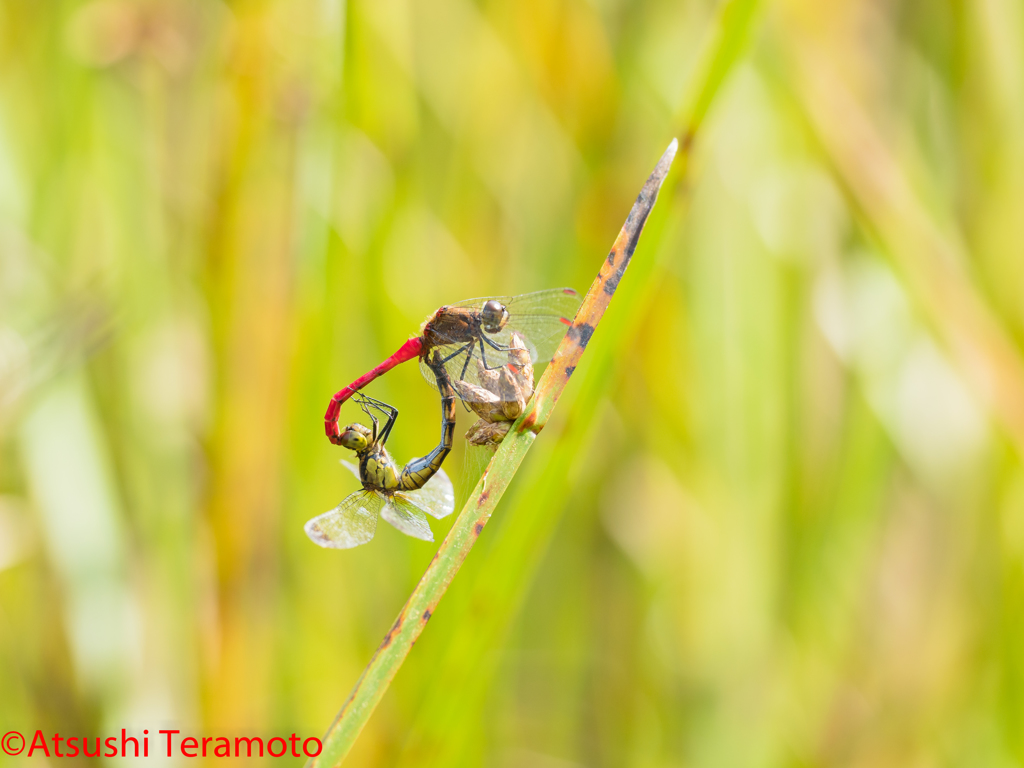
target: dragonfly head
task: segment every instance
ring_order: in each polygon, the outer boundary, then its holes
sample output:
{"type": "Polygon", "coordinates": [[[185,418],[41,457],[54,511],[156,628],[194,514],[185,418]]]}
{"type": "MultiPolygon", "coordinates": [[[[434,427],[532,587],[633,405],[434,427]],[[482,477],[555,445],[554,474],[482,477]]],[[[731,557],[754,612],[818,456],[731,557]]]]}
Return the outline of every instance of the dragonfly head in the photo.
{"type": "Polygon", "coordinates": [[[340,436],[340,444],[344,447],[354,451],[358,453],[365,450],[369,444],[372,434],[371,430],[362,424],[354,423],[345,427],[340,436]]]}
{"type": "Polygon", "coordinates": [[[481,312],[481,317],[483,328],[487,333],[496,333],[502,329],[508,321],[509,314],[505,306],[498,301],[493,299],[486,302],[483,306],[481,312]]]}

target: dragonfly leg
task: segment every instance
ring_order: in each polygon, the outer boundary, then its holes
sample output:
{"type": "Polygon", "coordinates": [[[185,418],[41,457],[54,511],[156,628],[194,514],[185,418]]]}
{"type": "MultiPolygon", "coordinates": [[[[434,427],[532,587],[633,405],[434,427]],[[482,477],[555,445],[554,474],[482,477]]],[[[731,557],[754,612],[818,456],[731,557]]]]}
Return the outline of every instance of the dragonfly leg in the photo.
{"type": "Polygon", "coordinates": [[[485,342],[494,349],[501,352],[506,352],[510,351],[515,348],[511,346],[501,345],[489,338],[482,335],[478,338],[480,338],[482,342],[485,342]]]}
{"type": "Polygon", "coordinates": [[[496,349],[500,351],[510,351],[511,347],[506,348],[496,344],[491,340],[481,336],[480,339],[480,352],[485,370],[493,370],[500,369],[503,365],[493,366],[489,366],[485,353],[484,342],[496,349]]]}
{"type": "Polygon", "coordinates": [[[484,345],[484,338],[482,334],[479,338],[479,342],[480,354],[483,366],[485,370],[493,370],[488,364],[486,356],[486,351],[484,345]]]}
{"type": "Polygon", "coordinates": [[[474,342],[472,340],[465,345],[443,359],[435,360],[433,364],[443,365],[459,355],[465,353],[466,357],[459,380],[465,380],[466,373],[472,356],[472,350],[474,342]]]}
{"type": "MultiPolygon", "coordinates": [[[[466,356],[459,379],[460,381],[465,381],[466,374],[472,357],[471,350],[474,342],[470,341],[466,346],[459,350],[459,353],[465,352],[466,356]]],[[[468,403],[460,398],[460,401],[465,411],[470,413],[471,409],[468,403]]],[[[486,368],[486,358],[483,362],[486,368]]],[[[446,362],[448,358],[441,362],[446,362]]]]}
{"type": "Polygon", "coordinates": [[[444,358],[439,361],[440,365],[446,363],[464,352],[469,353],[472,349],[473,343],[471,340],[467,345],[457,350],[451,354],[444,358]]]}
{"type": "Polygon", "coordinates": [[[384,402],[368,396],[360,395],[360,402],[365,413],[370,417],[374,424],[374,438],[375,442],[379,441],[382,445],[385,444],[397,419],[398,413],[398,409],[384,402]],[[377,430],[378,424],[377,420],[367,408],[373,408],[386,416],[386,423],[382,430],[377,430]]]}
{"type": "Polygon", "coordinates": [[[389,410],[386,423],[381,435],[380,442],[381,446],[385,444],[389,438],[392,429],[397,419],[398,414],[398,410],[392,406],[388,406],[389,410]]]}

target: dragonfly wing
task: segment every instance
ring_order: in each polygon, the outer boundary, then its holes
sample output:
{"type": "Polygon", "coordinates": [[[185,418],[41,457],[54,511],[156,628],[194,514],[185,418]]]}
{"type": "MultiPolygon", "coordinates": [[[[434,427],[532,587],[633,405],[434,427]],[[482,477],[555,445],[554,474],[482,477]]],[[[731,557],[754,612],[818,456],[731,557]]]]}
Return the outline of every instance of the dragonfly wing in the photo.
{"type": "Polygon", "coordinates": [[[481,308],[487,301],[495,300],[507,306],[510,301],[516,297],[512,296],[486,296],[484,297],[477,297],[463,300],[444,305],[450,307],[457,307],[461,308],[470,307],[481,308]]]}
{"type": "Polygon", "coordinates": [[[525,314],[550,314],[567,316],[571,321],[581,302],[581,297],[575,289],[564,287],[514,295],[478,297],[451,303],[445,306],[458,307],[482,307],[487,301],[495,300],[506,306],[510,313],[519,312],[525,314]]]}
{"type": "MultiPolygon", "coordinates": [[[[487,338],[502,348],[510,346],[512,333],[517,333],[525,343],[526,348],[529,352],[531,361],[537,363],[544,363],[550,360],[558,344],[571,325],[571,319],[549,315],[513,315],[505,328],[494,334],[485,334],[487,338]]],[[[494,365],[491,359],[499,351],[484,347],[488,365],[494,365]]],[[[479,357],[480,352],[478,347],[476,351],[479,357]]]]}
{"type": "MultiPolygon", "coordinates": [[[[503,401],[499,391],[500,367],[508,365],[510,356],[508,352],[496,350],[484,344],[484,352],[480,352],[478,346],[476,354],[463,353],[443,364],[458,399],[466,403],[494,404],[503,401]]],[[[421,361],[421,371],[425,379],[437,389],[436,378],[432,370],[421,361]]]]}
{"type": "Polygon", "coordinates": [[[420,370],[426,381],[437,391],[437,384],[435,375],[428,365],[422,360],[420,360],[420,370]]]}
{"type": "Polygon", "coordinates": [[[581,303],[582,299],[578,292],[571,288],[556,288],[518,295],[509,298],[504,302],[511,316],[518,314],[527,315],[551,315],[565,317],[571,322],[581,303]]]}
{"type": "Polygon", "coordinates": [[[339,462],[356,476],[355,477],[362,482],[360,475],[358,466],[355,465],[343,459],[339,462]]]}
{"type": "Polygon", "coordinates": [[[384,503],[383,497],[378,492],[362,490],[350,495],[336,508],[309,520],[304,527],[306,534],[313,542],[322,547],[344,549],[355,547],[368,542],[374,537],[378,515],[384,503]]]}
{"type": "MultiPolygon", "coordinates": [[[[443,345],[435,347],[442,359],[449,358],[443,365],[450,382],[466,381],[478,386],[482,384],[478,372],[476,360],[480,357],[479,346],[474,347],[477,351],[474,355],[466,347],[466,343],[461,344],[443,345]]],[[[492,365],[499,365],[507,362],[507,353],[501,353],[487,347],[487,364],[492,365]]],[[[436,376],[431,368],[425,362],[420,360],[420,369],[424,378],[434,389],[438,389],[436,376]]],[[[469,402],[481,401],[481,397],[486,398],[488,394],[460,390],[456,392],[460,399],[469,402]]]]}
{"type": "Polygon", "coordinates": [[[404,497],[403,493],[397,492],[392,494],[381,513],[381,517],[403,533],[409,536],[426,541],[434,541],[433,536],[424,511],[404,497]]]}
{"type": "Polygon", "coordinates": [[[437,519],[442,519],[450,515],[454,510],[455,495],[452,483],[442,468],[422,488],[414,491],[402,492],[404,496],[418,508],[437,519]]]}
{"type": "Polygon", "coordinates": [[[488,334],[488,338],[503,347],[508,347],[512,331],[519,333],[523,338],[534,362],[546,362],[550,360],[569,327],[581,303],[581,296],[570,287],[543,291],[511,297],[506,305],[510,318],[505,327],[496,334],[488,334]]]}

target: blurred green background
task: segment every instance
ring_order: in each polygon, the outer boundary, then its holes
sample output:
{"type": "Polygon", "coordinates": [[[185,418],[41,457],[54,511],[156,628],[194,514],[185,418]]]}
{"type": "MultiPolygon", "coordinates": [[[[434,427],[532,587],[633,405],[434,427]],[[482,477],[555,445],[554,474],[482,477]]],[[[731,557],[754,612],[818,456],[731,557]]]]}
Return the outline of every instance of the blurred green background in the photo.
{"type": "MultiPolygon", "coordinates": [[[[317,549],[301,526],[355,489],[320,421],[331,393],[393,351],[437,305],[471,296],[589,285],[644,180],[672,136],[695,136],[690,157],[679,157],[626,280],[543,435],[350,757],[351,766],[1022,766],[1024,757],[1024,4],[1010,0],[781,0],[770,2],[543,0],[2,0],[0,21],[0,730],[88,735],[171,727],[199,735],[323,733],[436,549],[382,525],[373,543],[348,553],[317,549]]],[[[390,446],[399,461],[427,452],[440,434],[437,396],[409,364],[378,380],[369,391],[402,409],[390,446]]],[[[460,443],[445,466],[463,496],[472,480],[460,443]]]]}

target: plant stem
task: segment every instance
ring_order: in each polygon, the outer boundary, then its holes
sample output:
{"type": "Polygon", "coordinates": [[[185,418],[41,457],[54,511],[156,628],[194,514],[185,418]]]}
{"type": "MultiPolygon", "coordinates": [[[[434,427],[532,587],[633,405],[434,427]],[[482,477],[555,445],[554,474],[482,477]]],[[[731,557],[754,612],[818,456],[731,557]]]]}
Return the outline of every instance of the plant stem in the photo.
{"type": "Polygon", "coordinates": [[[532,403],[509,432],[481,477],[444,541],[324,737],[322,753],[310,761],[309,768],[339,765],[348,753],[475,543],[536,437],[546,423],[558,398],[575,369],[608,306],[631,259],[642,231],[677,150],[677,142],[673,140],[643,187],[608,256],[602,260],[601,268],[570,328],[540,380],[532,403]]]}

